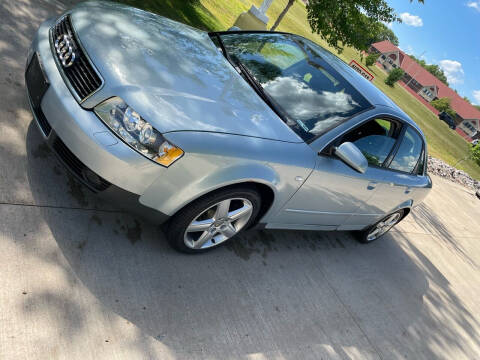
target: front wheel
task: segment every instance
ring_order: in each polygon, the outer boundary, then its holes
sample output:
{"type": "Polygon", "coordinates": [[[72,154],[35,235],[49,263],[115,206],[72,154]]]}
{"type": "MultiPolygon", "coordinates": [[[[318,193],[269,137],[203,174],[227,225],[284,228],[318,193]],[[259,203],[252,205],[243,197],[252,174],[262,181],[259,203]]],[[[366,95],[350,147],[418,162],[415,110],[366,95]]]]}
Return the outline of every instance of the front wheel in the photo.
{"type": "Polygon", "coordinates": [[[387,216],[366,230],[358,233],[358,240],[362,243],[369,243],[376,240],[388,232],[392,228],[402,220],[404,214],[404,210],[399,210],[387,216]]]}
{"type": "Polygon", "coordinates": [[[244,187],[238,188],[221,190],[203,197],[188,205],[174,216],[169,225],[167,237],[171,245],[177,250],[188,253],[200,253],[222,244],[250,226],[256,218],[259,212],[261,204],[260,194],[252,188],[244,187]]]}

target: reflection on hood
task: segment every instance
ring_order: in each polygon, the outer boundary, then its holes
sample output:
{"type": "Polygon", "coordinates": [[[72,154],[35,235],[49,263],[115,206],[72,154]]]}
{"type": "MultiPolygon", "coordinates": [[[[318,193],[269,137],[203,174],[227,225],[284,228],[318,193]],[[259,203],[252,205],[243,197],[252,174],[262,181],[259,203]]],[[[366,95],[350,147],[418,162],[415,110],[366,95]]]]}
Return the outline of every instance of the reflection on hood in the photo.
{"type": "Polygon", "coordinates": [[[317,133],[339,121],[345,118],[340,115],[350,113],[354,108],[360,106],[352,98],[352,96],[341,91],[337,92],[326,91],[318,92],[309,87],[307,84],[292,77],[279,77],[263,84],[265,90],[285,111],[292,119],[310,123],[307,125],[311,133],[317,133]]]}

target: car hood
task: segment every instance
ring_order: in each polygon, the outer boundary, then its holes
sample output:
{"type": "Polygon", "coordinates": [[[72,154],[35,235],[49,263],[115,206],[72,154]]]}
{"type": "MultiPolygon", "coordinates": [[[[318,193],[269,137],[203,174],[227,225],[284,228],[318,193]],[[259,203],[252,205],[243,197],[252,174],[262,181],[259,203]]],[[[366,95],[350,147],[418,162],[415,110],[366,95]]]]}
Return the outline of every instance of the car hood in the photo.
{"type": "Polygon", "coordinates": [[[88,109],[111,97],[119,96],[162,133],[177,131],[204,131],[228,133],[300,143],[300,138],[275,114],[225,59],[213,43],[207,33],[154,14],[119,4],[102,2],[86,2],[71,10],[72,23],[82,45],[105,81],[104,87],[81,104],[88,109]]]}

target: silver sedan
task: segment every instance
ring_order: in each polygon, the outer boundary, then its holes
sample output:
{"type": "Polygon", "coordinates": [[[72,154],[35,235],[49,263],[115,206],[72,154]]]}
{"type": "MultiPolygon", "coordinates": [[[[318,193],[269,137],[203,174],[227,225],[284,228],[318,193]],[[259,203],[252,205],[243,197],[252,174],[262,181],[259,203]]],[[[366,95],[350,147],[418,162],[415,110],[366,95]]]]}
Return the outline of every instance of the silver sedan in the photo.
{"type": "Polygon", "coordinates": [[[204,32],[141,10],[109,2],[89,2],[77,6],[56,19],[47,20],[39,27],[28,55],[25,77],[32,112],[42,134],[61,162],[89,189],[143,215],[158,224],[166,223],[169,242],[180,251],[196,253],[218,246],[245,229],[255,226],[271,229],[337,230],[356,231],[361,242],[371,242],[387,232],[424,199],[432,185],[426,170],[427,152],[425,138],[418,126],[386,96],[337,57],[311,41],[293,34],[270,32],[204,32]]]}

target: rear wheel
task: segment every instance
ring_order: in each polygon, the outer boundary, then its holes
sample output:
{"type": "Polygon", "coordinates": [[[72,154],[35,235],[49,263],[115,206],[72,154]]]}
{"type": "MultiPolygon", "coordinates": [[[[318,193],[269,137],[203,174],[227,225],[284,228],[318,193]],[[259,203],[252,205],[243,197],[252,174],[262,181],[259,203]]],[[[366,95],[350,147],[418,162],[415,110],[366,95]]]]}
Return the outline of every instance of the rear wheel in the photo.
{"type": "Polygon", "coordinates": [[[220,190],[199,199],[188,205],[172,218],[168,230],[167,236],[170,244],[177,250],[188,253],[199,253],[209,250],[226,242],[251,225],[257,216],[261,205],[261,196],[256,190],[246,187],[220,190]]]}
{"type": "Polygon", "coordinates": [[[358,233],[358,240],[362,243],[368,243],[372,242],[376,240],[388,232],[392,228],[402,220],[404,214],[404,210],[399,210],[387,216],[366,230],[358,233]]]}

